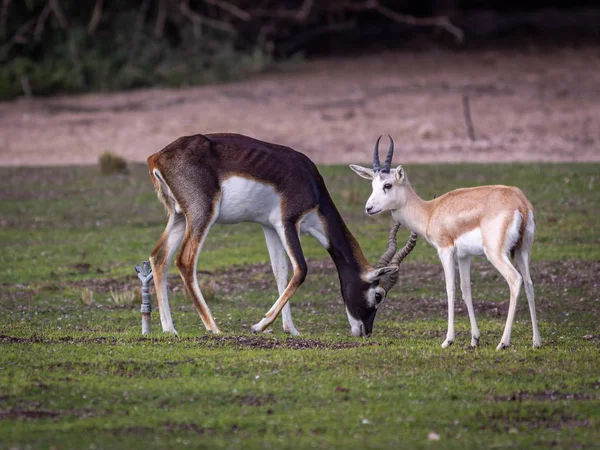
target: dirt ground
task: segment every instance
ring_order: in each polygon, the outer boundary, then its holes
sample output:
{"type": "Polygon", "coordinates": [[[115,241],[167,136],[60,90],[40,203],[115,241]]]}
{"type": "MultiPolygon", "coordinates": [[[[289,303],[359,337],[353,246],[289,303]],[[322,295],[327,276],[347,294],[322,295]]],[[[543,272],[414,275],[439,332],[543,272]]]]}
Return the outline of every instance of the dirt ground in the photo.
{"type": "Polygon", "coordinates": [[[369,56],[309,61],[296,71],[264,75],[238,83],[178,89],[153,89],[122,93],[85,95],[23,100],[0,103],[0,166],[28,165],[94,164],[102,152],[111,150],[133,161],[141,161],[182,135],[216,132],[235,132],[290,146],[305,153],[318,163],[369,162],[375,138],[381,134],[392,134],[397,144],[396,163],[439,162],[600,161],[600,48],[540,50],[533,48],[497,51],[439,51],[391,53],[369,56]],[[462,99],[463,93],[469,96],[476,139],[472,141],[467,137],[462,99]]]}

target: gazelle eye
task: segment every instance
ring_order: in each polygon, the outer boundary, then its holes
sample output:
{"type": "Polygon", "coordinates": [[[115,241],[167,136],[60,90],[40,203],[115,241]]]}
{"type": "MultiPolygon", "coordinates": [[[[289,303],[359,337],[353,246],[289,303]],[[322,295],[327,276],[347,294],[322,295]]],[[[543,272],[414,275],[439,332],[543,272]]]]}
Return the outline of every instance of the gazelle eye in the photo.
{"type": "Polygon", "coordinates": [[[385,184],[384,187],[384,191],[389,190],[392,188],[392,185],[388,183],[389,184],[385,184]]]}
{"type": "Polygon", "coordinates": [[[380,303],[382,300],[382,295],[380,293],[376,293],[375,295],[375,299],[377,303],[380,303]]]}

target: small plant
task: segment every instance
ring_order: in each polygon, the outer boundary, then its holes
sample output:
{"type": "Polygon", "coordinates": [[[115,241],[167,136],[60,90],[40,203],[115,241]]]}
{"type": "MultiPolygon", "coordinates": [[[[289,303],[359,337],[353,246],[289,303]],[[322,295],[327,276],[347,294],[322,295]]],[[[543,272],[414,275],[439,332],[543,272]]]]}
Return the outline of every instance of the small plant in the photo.
{"type": "Polygon", "coordinates": [[[105,151],[99,158],[99,162],[100,170],[102,174],[107,175],[117,173],[129,173],[126,160],[120,156],[110,151],[105,151]]]}
{"type": "Polygon", "coordinates": [[[111,289],[110,294],[112,300],[115,305],[120,306],[126,306],[135,304],[137,295],[135,291],[125,291],[119,292],[115,290],[111,289]]]}
{"type": "Polygon", "coordinates": [[[93,305],[94,301],[93,296],[94,298],[94,293],[91,289],[87,288],[84,288],[81,293],[81,300],[84,305],[89,306],[93,305]]]}
{"type": "Polygon", "coordinates": [[[208,303],[212,302],[216,297],[218,290],[217,284],[213,279],[209,279],[199,281],[199,286],[203,296],[208,303]]]}

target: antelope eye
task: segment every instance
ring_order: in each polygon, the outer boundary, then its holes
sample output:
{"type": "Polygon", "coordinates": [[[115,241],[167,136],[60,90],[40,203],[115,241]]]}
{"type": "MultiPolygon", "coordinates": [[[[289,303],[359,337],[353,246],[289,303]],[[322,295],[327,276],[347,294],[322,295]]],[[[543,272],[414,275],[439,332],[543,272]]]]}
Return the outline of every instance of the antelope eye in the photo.
{"type": "Polygon", "coordinates": [[[388,183],[389,184],[385,184],[384,186],[384,190],[388,190],[392,188],[392,185],[388,183]]]}
{"type": "Polygon", "coordinates": [[[375,295],[375,299],[377,303],[381,302],[382,300],[382,295],[380,293],[376,293],[375,295]]]}

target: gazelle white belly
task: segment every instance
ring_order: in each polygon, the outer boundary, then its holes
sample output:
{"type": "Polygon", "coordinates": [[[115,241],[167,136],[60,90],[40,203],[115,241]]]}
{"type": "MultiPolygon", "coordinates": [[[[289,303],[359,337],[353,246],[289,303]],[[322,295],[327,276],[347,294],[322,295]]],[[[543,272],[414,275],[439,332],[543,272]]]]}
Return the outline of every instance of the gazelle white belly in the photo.
{"type": "MultiPolygon", "coordinates": [[[[280,226],[282,220],[281,197],[272,186],[242,177],[230,177],[221,184],[222,193],[218,209],[217,223],[226,224],[245,222],[258,223],[271,228],[280,226]]],[[[316,238],[324,247],[328,247],[328,241],[324,226],[317,212],[313,210],[301,218],[299,230],[316,238]]]]}
{"type": "Polygon", "coordinates": [[[235,176],[229,178],[223,182],[221,188],[222,192],[220,201],[220,205],[216,222],[224,224],[229,224],[243,222],[253,222],[265,225],[276,223],[281,221],[281,197],[272,186],[257,181],[242,177],[235,176]]]}
{"type": "Polygon", "coordinates": [[[478,227],[474,229],[461,235],[454,243],[456,253],[458,257],[467,256],[476,256],[484,254],[484,249],[482,236],[481,229],[478,227]]]}

